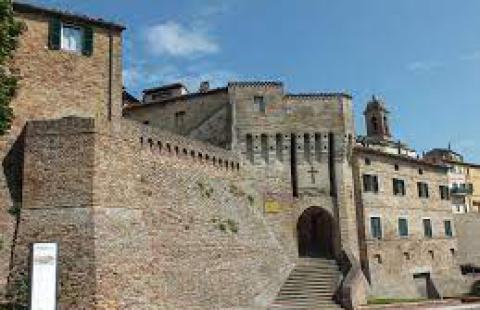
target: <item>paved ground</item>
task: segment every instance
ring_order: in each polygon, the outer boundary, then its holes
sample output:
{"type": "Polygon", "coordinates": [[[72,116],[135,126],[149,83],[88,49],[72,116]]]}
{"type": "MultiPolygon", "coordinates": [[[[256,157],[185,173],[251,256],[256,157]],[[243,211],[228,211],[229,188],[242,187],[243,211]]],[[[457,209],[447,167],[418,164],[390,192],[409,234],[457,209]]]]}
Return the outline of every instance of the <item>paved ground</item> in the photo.
{"type": "Polygon", "coordinates": [[[388,310],[439,310],[444,309],[442,310],[452,309],[452,310],[456,309],[460,310],[463,309],[467,310],[474,309],[478,309],[480,310],[480,303],[475,303],[477,304],[472,304],[450,305],[406,305],[398,306],[398,307],[390,305],[391,306],[370,308],[371,309],[378,310],[383,310],[381,309],[388,310]]]}

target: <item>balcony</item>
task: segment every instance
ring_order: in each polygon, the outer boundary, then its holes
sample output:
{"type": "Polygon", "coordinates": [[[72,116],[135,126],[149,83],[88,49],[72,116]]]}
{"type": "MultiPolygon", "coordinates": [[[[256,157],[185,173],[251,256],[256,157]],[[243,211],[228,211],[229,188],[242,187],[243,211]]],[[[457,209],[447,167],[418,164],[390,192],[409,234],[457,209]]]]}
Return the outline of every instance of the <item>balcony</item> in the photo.
{"type": "Polygon", "coordinates": [[[456,184],[450,189],[451,195],[461,196],[472,195],[473,191],[473,185],[471,184],[464,184],[456,185],[456,184]]]}

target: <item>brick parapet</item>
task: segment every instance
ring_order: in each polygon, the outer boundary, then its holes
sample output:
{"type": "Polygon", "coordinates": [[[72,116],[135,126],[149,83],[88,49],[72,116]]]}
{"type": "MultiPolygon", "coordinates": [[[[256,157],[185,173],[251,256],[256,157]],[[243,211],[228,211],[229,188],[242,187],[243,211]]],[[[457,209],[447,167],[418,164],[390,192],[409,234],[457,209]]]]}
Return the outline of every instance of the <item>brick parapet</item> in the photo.
{"type": "Polygon", "coordinates": [[[122,119],[114,123],[104,122],[98,120],[96,130],[98,133],[115,137],[132,144],[133,147],[150,148],[152,152],[163,155],[175,155],[182,159],[195,157],[200,160],[200,162],[214,166],[226,165],[228,162],[228,170],[232,170],[237,171],[241,169],[241,159],[239,155],[233,152],[203,142],[179,135],[157,128],[126,119],[122,119]]]}

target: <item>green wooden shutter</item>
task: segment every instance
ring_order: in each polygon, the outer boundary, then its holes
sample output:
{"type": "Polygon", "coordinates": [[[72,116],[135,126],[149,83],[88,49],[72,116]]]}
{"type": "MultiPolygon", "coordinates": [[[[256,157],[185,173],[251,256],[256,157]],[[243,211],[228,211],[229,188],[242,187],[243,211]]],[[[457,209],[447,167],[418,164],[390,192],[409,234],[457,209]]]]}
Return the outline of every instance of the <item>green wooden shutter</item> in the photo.
{"type": "Polygon", "coordinates": [[[84,28],[83,39],[82,50],[82,54],[86,56],[91,56],[93,52],[93,31],[92,27],[86,27],[84,28]]]}
{"type": "Polygon", "coordinates": [[[49,49],[55,50],[59,50],[60,49],[61,39],[61,23],[59,19],[57,18],[51,18],[49,24],[49,39],[48,43],[49,49]]]}

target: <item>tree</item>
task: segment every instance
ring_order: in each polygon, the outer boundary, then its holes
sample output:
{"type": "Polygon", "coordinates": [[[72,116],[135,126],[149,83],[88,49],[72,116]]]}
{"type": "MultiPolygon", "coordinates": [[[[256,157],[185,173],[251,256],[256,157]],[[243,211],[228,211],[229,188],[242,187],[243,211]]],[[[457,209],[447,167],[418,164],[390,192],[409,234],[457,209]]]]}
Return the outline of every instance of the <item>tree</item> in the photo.
{"type": "Polygon", "coordinates": [[[18,41],[18,37],[21,33],[22,29],[22,23],[14,19],[13,13],[12,0],[0,0],[0,135],[5,134],[10,128],[13,116],[12,108],[10,107],[10,103],[15,93],[17,86],[17,77],[10,72],[8,65],[8,61],[17,46],[18,41]]]}

